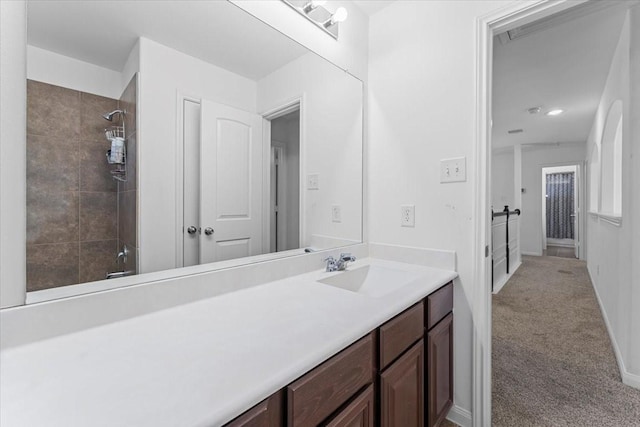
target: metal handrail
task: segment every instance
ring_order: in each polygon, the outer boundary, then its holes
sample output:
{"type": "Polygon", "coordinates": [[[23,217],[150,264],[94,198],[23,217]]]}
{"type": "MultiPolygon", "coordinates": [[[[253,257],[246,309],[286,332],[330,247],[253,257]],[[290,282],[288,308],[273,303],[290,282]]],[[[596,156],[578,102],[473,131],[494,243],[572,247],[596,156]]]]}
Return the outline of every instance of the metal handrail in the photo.
{"type": "MultiPolygon", "coordinates": [[[[506,273],[509,274],[510,260],[509,235],[509,226],[508,224],[509,220],[509,216],[514,215],[520,215],[522,210],[516,209],[512,211],[509,210],[509,206],[505,204],[503,211],[499,212],[494,212],[492,208],[492,220],[497,217],[506,216],[506,273]]],[[[492,290],[493,288],[493,261],[492,263],[492,290]]]]}

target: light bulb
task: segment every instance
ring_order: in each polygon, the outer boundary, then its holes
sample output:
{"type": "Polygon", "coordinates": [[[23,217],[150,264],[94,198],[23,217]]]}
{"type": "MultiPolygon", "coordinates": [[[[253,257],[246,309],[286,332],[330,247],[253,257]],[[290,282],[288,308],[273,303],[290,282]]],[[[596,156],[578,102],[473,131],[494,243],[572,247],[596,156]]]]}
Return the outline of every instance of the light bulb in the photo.
{"type": "Polygon", "coordinates": [[[347,10],[343,7],[339,7],[332,16],[331,19],[331,23],[332,25],[338,23],[338,22],[342,22],[346,20],[348,16],[348,14],[347,10]]]}

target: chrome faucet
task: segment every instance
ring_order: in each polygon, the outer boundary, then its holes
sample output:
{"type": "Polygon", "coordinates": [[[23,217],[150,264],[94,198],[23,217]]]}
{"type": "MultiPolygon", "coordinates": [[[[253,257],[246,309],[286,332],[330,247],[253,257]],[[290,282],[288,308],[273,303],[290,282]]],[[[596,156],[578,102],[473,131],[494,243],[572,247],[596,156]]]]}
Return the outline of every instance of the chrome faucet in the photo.
{"type": "Polygon", "coordinates": [[[120,264],[121,259],[122,261],[122,262],[126,264],[129,253],[129,251],[125,244],[123,247],[121,251],[117,254],[116,260],[116,264],[120,264]]]}
{"type": "Polygon", "coordinates": [[[341,253],[338,259],[331,256],[323,260],[327,263],[326,268],[326,272],[342,271],[346,269],[348,262],[354,262],[357,258],[349,253],[341,253]]]}

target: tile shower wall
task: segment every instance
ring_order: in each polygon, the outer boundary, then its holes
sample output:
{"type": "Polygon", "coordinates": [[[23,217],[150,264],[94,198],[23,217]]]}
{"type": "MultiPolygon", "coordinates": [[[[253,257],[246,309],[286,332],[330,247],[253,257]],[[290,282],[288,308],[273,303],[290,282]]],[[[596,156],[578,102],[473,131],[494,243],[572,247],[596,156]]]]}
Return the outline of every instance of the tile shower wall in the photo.
{"type": "MultiPolygon", "coordinates": [[[[104,128],[109,124],[101,116],[119,107],[119,100],[108,98],[29,80],[27,87],[27,290],[31,291],[104,279],[106,272],[121,269],[114,263],[118,249],[118,184],[111,177],[105,157],[109,144],[104,135],[104,128]]],[[[134,196],[133,219],[135,237],[135,200],[134,196]]]]}
{"type": "Polygon", "coordinates": [[[118,200],[118,249],[126,245],[129,251],[127,261],[124,266],[125,271],[137,272],[136,264],[138,251],[136,222],[137,202],[137,177],[136,173],[137,155],[136,96],[137,92],[137,73],[131,80],[124,91],[119,102],[120,108],[126,111],[125,120],[125,131],[127,155],[127,182],[118,182],[117,196],[118,200]]]}

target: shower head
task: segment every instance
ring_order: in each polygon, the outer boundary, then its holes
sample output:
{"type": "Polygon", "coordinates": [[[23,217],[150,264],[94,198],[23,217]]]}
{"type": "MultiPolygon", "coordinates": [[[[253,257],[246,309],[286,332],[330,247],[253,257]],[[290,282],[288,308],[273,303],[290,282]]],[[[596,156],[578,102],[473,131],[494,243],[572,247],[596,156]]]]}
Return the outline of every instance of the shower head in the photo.
{"type": "Polygon", "coordinates": [[[106,120],[111,121],[113,120],[114,115],[118,114],[123,115],[125,114],[125,111],[121,110],[115,110],[111,112],[103,115],[102,117],[106,120]]]}

